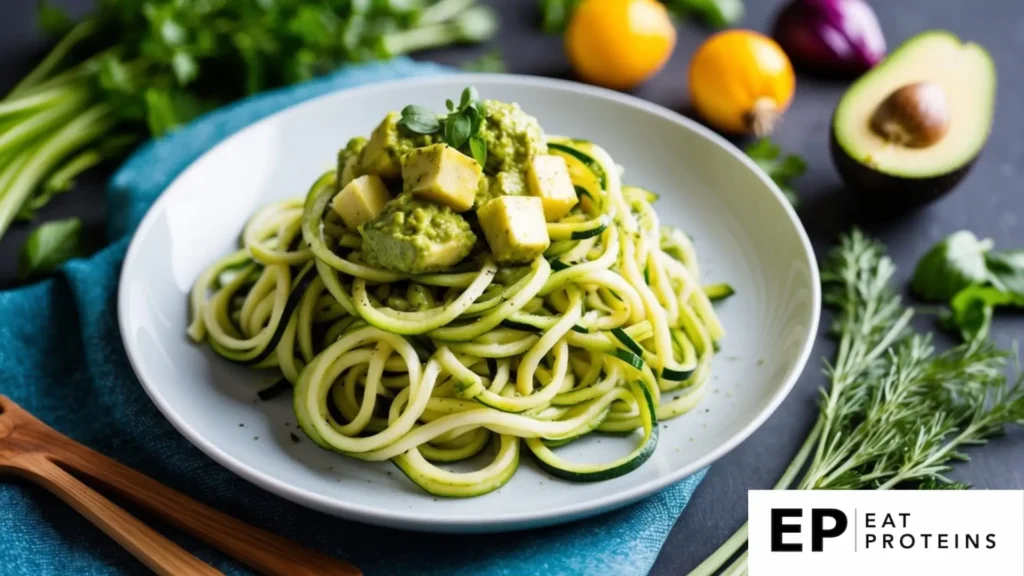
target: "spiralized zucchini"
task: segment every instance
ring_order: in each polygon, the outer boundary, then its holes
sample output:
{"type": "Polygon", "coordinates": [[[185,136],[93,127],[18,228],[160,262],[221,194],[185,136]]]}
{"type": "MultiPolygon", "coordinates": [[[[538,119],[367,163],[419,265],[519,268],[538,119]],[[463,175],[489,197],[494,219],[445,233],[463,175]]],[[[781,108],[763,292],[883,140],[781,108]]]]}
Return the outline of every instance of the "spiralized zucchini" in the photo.
{"type": "MultiPolygon", "coordinates": [[[[294,408],[299,426],[318,446],[367,461],[391,460],[415,483],[432,495],[473,497],[498,489],[515,474],[524,447],[549,474],[576,481],[596,481],[617,477],[639,467],[656,449],[660,421],[682,415],[701,402],[713,355],[725,332],[702,287],[694,246],[683,232],[661,225],[653,205],[656,195],[621,183],[621,171],[603,149],[589,142],[552,137],[550,150],[566,158],[581,202],[563,221],[549,224],[552,247],[528,265],[501,269],[485,254],[471,258],[450,273],[409,276],[368,266],[360,260],[361,237],[345,229],[328,205],[336,190],[336,173],[327,173],[314,184],[304,202],[282,201],[257,211],[243,231],[242,249],[212,264],[195,283],[191,298],[193,319],[187,333],[229,360],[261,368],[276,368],[294,387],[294,408]],[[591,433],[625,433],[640,430],[636,449],[626,456],[600,463],[572,463],[557,454],[557,447],[591,433]],[[483,454],[492,445],[490,464],[471,472],[456,472],[438,466],[483,454]]],[[[723,289],[719,284],[711,295],[720,297],[723,289]]]]}

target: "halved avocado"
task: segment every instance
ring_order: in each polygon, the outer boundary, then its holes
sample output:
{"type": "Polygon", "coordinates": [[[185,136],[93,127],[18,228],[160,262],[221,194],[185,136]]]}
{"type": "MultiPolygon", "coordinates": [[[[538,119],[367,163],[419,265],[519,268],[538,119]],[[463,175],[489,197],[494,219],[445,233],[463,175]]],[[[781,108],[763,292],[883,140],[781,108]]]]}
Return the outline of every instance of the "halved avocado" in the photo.
{"type": "Polygon", "coordinates": [[[884,213],[900,212],[931,201],[951,190],[969,171],[990,133],[996,93],[996,69],[988,53],[976,44],[963,42],[950,32],[929,31],[909,39],[853,84],[842,97],[832,118],[831,152],[835,165],[848,186],[876,201],[884,213]]]}

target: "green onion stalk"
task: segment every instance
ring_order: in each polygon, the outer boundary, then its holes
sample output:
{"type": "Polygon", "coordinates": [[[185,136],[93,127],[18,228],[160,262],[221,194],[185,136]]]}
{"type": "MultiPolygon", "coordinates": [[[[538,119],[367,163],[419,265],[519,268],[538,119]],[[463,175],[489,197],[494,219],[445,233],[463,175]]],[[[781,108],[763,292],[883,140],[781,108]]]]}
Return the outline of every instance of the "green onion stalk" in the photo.
{"type": "Polygon", "coordinates": [[[247,0],[226,0],[210,5],[172,0],[101,0],[97,13],[69,28],[45,58],[0,101],[0,237],[17,219],[29,219],[56,194],[71,189],[77,176],[105,160],[121,158],[128,148],[147,136],[158,137],[210,109],[261,90],[302,81],[327,73],[345,63],[387,58],[452,44],[485,42],[495,34],[498,20],[492,11],[469,0],[387,0],[347,3],[314,1],[279,6],[247,0]]]}

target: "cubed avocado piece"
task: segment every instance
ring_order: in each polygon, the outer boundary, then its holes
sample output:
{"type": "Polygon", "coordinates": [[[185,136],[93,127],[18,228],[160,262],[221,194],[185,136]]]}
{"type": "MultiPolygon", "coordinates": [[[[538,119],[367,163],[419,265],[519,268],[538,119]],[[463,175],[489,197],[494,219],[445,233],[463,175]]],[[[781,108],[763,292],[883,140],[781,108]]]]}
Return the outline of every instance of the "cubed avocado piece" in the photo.
{"type": "Polygon", "coordinates": [[[383,182],[377,175],[363,175],[354,179],[345,186],[332,200],[332,207],[341,217],[347,227],[354,229],[378,216],[384,210],[385,204],[391,200],[391,195],[383,182]]]}
{"type": "Polygon", "coordinates": [[[550,155],[537,155],[531,159],[527,172],[527,181],[531,194],[541,199],[544,209],[544,214],[547,221],[557,221],[566,215],[579,201],[576,193],[565,162],[562,157],[550,155]]]}
{"type": "Polygon", "coordinates": [[[362,151],[366,147],[367,139],[362,137],[356,137],[349,140],[345,147],[339,151],[337,172],[339,176],[338,182],[339,190],[341,189],[354,179],[362,174],[359,164],[359,158],[362,151]]]}
{"type": "Polygon", "coordinates": [[[398,272],[417,274],[442,271],[459,263],[470,253],[476,241],[476,237],[465,219],[450,208],[407,194],[402,194],[387,204],[379,216],[359,227],[359,232],[363,239],[362,254],[364,261],[369,265],[398,272]]]}
{"type": "Polygon", "coordinates": [[[363,173],[375,174],[384,179],[390,179],[399,177],[401,173],[400,157],[412,149],[430,145],[434,143],[434,136],[412,133],[397,124],[402,116],[396,112],[390,112],[373,131],[370,138],[360,156],[359,167],[363,173]]]}
{"type": "Polygon", "coordinates": [[[502,196],[489,201],[477,211],[479,221],[492,254],[499,263],[527,263],[544,252],[550,244],[541,198],[529,196],[502,196]]]}
{"type": "Polygon", "coordinates": [[[472,207],[479,186],[482,170],[479,164],[472,158],[442,143],[412,150],[404,155],[401,160],[404,191],[447,206],[458,212],[464,212],[472,207]]]}

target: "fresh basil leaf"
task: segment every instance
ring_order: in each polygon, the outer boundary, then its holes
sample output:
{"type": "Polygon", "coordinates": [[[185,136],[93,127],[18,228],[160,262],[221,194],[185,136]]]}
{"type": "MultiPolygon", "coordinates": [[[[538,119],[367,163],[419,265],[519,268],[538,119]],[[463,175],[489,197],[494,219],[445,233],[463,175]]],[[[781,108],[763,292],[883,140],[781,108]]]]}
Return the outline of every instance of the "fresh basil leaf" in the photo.
{"type": "Polygon", "coordinates": [[[454,148],[461,148],[467,141],[470,137],[471,133],[472,123],[469,117],[464,114],[458,113],[446,119],[444,137],[448,144],[454,148]]]}
{"type": "Polygon", "coordinates": [[[414,133],[423,134],[433,134],[438,132],[441,128],[441,123],[436,114],[429,109],[421,106],[413,105],[409,105],[402,110],[400,119],[398,125],[403,127],[414,133]]]}
{"type": "Polygon", "coordinates": [[[18,276],[23,280],[51,271],[64,262],[72,258],[83,256],[87,253],[81,222],[77,217],[65,220],[53,221],[43,224],[30,234],[22,248],[18,265],[18,276]]]}
{"type": "Polygon", "coordinates": [[[469,107],[462,113],[470,119],[470,137],[474,136],[478,134],[482,121],[482,114],[474,107],[469,107]]]}
{"type": "Polygon", "coordinates": [[[955,295],[950,303],[951,315],[950,321],[959,330],[962,337],[965,341],[986,338],[989,331],[994,310],[998,306],[1015,305],[1019,306],[1024,305],[1024,298],[991,286],[971,285],[961,290],[955,295]]]}
{"type": "Polygon", "coordinates": [[[486,165],[487,151],[486,143],[478,136],[472,136],[469,141],[470,149],[473,157],[482,168],[486,165]]]}
{"type": "Polygon", "coordinates": [[[454,104],[452,100],[447,98],[445,104],[448,111],[450,112],[454,111],[454,104]]]}
{"type": "Polygon", "coordinates": [[[459,109],[462,111],[479,100],[479,95],[477,90],[474,86],[470,86],[465,88],[461,96],[459,109]]]}
{"type": "Polygon", "coordinates": [[[938,302],[947,301],[972,284],[984,285],[989,278],[985,255],[992,247],[992,242],[988,240],[981,241],[968,231],[960,231],[951,235],[933,247],[918,263],[911,282],[911,289],[920,299],[938,302]]]}
{"type": "Polygon", "coordinates": [[[989,252],[985,257],[992,284],[1005,291],[1012,292],[1024,298],[1024,249],[1006,252],[989,252]]]}
{"type": "Polygon", "coordinates": [[[791,181],[804,174],[808,168],[804,159],[795,155],[782,156],[781,148],[768,138],[761,138],[746,148],[745,152],[776,184],[793,205],[797,206],[799,202],[797,194],[791,185],[791,181]]]}

